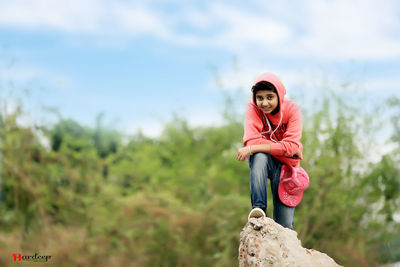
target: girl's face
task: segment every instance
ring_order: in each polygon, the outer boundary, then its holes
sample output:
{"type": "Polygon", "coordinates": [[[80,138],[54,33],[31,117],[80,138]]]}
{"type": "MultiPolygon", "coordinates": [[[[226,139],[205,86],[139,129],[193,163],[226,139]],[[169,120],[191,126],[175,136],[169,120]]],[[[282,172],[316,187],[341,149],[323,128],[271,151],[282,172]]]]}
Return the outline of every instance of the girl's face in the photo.
{"type": "Polygon", "coordinates": [[[268,90],[261,90],[257,92],[255,97],[257,106],[265,113],[267,114],[272,112],[278,105],[278,96],[275,92],[268,90]]]}

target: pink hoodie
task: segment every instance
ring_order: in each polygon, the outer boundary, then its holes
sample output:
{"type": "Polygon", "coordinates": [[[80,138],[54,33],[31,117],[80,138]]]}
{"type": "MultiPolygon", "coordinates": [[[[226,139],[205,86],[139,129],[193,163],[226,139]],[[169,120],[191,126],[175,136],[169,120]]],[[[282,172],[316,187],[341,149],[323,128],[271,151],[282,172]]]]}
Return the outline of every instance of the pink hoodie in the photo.
{"type": "Polygon", "coordinates": [[[258,107],[254,101],[254,97],[252,97],[252,101],[248,103],[245,117],[243,142],[244,146],[260,144],[271,144],[271,155],[281,162],[293,166],[297,166],[302,159],[298,158],[288,158],[293,155],[300,149],[302,151],[303,147],[300,141],[302,132],[302,128],[301,111],[299,106],[293,102],[284,98],[286,90],[279,78],[273,74],[269,73],[264,73],[257,78],[254,85],[261,81],[267,81],[275,86],[279,99],[279,111],[275,115],[265,114],[258,107]],[[269,122],[265,119],[268,118],[269,122]]]}

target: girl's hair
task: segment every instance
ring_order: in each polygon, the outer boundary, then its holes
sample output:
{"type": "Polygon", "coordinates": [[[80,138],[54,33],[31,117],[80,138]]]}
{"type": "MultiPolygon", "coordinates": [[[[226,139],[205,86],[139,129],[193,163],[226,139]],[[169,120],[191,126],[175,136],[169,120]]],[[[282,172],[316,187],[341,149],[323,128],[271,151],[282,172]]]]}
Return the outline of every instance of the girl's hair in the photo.
{"type": "Polygon", "coordinates": [[[269,82],[265,81],[261,81],[257,83],[252,87],[252,91],[254,95],[259,91],[262,90],[267,90],[272,91],[276,93],[277,93],[277,91],[274,85],[269,82]]]}
{"type": "Polygon", "coordinates": [[[277,93],[276,87],[271,83],[266,81],[261,81],[257,83],[252,87],[253,98],[253,102],[256,103],[256,94],[258,91],[265,90],[272,91],[278,95],[278,105],[275,110],[274,109],[271,113],[272,115],[276,114],[279,110],[279,96],[277,93]]]}

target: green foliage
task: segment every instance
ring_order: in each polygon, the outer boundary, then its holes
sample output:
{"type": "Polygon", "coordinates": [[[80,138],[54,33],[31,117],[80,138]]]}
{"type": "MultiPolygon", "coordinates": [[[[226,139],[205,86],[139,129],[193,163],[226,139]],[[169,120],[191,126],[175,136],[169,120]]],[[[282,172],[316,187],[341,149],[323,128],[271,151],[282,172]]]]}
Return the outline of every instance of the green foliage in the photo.
{"type": "MultiPolygon", "coordinates": [[[[243,119],[236,114],[225,111],[225,124],[213,127],[190,127],[186,120],[177,117],[165,126],[161,138],[153,139],[138,134],[122,145],[120,133],[101,125],[101,114],[94,129],[87,128],[74,121],[61,119],[52,129],[45,126],[32,128],[21,126],[17,122],[21,112],[0,115],[1,183],[0,230],[0,265],[10,265],[11,253],[20,252],[28,254],[36,251],[52,255],[58,266],[127,266],[236,266],[240,232],[246,221],[250,209],[249,170],[246,162],[238,162],[235,158],[237,148],[241,146],[243,131],[243,119]],[[50,141],[50,147],[44,144],[42,134],[50,141]]],[[[398,260],[399,255],[392,250],[399,245],[399,223],[395,219],[398,214],[400,186],[399,158],[386,153],[379,161],[371,162],[368,154],[374,132],[374,119],[333,94],[316,102],[313,110],[303,108],[304,129],[303,133],[304,157],[302,164],[311,177],[311,186],[305,191],[302,203],[296,208],[295,228],[305,247],[314,248],[327,253],[345,266],[372,266],[382,262],[398,260]]]]}
{"type": "Polygon", "coordinates": [[[50,130],[47,133],[51,142],[51,150],[64,152],[71,151],[80,152],[78,151],[94,148],[101,158],[105,158],[109,155],[117,152],[117,150],[121,143],[121,135],[116,131],[105,128],[102,124],[102,115],[98,115],[96,126],[94,130],[83,127],[76,122],[70,119],[62,119],[50,130]]]}

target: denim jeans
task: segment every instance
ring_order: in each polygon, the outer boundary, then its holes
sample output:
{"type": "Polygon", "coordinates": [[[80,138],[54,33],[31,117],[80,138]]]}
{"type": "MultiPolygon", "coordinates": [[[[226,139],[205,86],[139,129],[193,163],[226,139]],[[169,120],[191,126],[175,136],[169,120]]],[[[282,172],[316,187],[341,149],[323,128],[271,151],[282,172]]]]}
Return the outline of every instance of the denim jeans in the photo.
{"type": "Polygon", "coordinates": [[[267,179],[270,179],[273,202],[273,220],[286,228],[293,229],[294,213],[295,207],[290,207],[283,204],[280,200],[278,194],[278,188],[281,168],[282,164],[272,156],[270,154],[262,153],[255,153],[249,157],[250,175],[250,180],[251,200],[252,208],[259,207],[266,213],[267,201],[267,179]]]}

